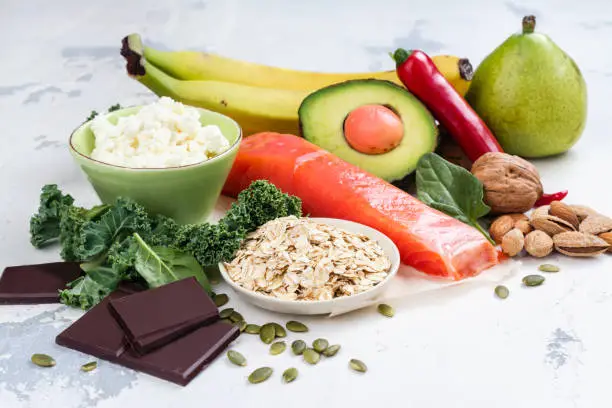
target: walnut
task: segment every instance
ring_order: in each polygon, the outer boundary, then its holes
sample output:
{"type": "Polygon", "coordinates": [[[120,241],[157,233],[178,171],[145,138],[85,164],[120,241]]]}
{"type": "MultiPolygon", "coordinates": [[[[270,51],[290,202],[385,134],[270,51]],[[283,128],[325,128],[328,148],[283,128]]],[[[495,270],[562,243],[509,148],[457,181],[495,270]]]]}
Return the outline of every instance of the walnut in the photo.
{"type": "Polygon", "coordinates": [[[543,193],[543,189],[537,169],[532,164],[521,158],[503,153],[491,153],[485,154],[475,161],[470,172],[484,184],[484,202],[491,207],[491,214],[523,213],[530,210],[543,193]]]}

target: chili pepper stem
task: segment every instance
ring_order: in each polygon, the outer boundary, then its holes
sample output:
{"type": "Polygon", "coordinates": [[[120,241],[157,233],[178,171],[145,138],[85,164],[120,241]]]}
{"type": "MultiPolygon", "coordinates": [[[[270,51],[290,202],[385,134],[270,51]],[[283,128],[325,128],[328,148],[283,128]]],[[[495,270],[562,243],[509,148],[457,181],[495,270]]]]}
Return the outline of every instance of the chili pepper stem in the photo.
{"type": "Polygon", "coordinates": [[[523,17],[522,24],[522,30],[523,34],[529,34],[533,33],[535,28],[536,22],[535,16],[531,15],[530,15],[523,17]]]}
{"type": "Polygon", "coordinates": [[[405,62],[409,57],[412,52],[413,51],[408,51],[402,48],[398,48],[391,54],[390,54],[398,66],[405,62]]]}

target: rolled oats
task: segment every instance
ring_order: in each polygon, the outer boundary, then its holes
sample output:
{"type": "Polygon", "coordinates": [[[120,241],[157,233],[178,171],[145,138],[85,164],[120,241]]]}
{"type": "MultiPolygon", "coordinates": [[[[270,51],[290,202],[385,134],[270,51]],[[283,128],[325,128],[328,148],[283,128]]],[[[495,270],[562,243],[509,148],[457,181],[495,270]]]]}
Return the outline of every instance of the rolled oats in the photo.
{"type": "Polygon", "coordinates": [[[391,264],[381,247],[367,236],[350,232],[306,218],[300,218],[289,216],[270,221],[252,233],[248,235],[232,261],[224,264],[230,278],[244,288],[277,298],[292,300],[329,300],[337,297],[354,295],[371,289],[387,277],[391,264]]]}

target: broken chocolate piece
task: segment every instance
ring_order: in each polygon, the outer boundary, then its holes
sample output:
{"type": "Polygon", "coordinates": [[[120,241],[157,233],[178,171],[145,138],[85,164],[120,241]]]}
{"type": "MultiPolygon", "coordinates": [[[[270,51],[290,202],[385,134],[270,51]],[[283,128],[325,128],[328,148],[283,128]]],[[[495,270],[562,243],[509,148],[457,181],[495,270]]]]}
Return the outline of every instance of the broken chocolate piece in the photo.
{"type": "Polygon", "coordinates": [[[172,382],[183,386],[187,385],[191,380],[225,350],[229,344],[239,336],[240,332],[238,327],[225,322],[218,321],[207,326],[203,326],[188,334],[174,341],[143,356],[138,356],[131,350],[126,351],[119,359],[118,363],[122,365],[172,382]]]}
{"type": "Polygon", "coordinates": [[[59,303],[59,291],[65,288],[68,283],[79,277],[82,273],[79,263],[73,262],[57,262],[51,263],[6,267],[0,278],[0,304],[36,304],[59,303]]]}
{"type": "Polygon", "coordinates": [[[108,303],[112,300],[129,294],[118,290],[112,293],[99,304],[92,308],[63,332],[56,337],[56,343],[63,346],[155,376],[183,386],[188,384],[193,378],[216,358],[240,333],[238,327],[224,322],[218,321],[207,326],[203,326],[184,336],[143,356],[139,356],[130,348],[123,331],[111,313],[108,303]]]}
{"type": "Polygon", "coordinates": [[[109,305],[111,311],[124,331],[133,350],[142,355],[166,344],[192,331],[203,325],[211,323],[219,318],[218,310],[213,301],[195,278],[190,277],[133,295],[110,300],[109,305]]]}
{"type": "Polygon", "coordinates": [[[108,304],[111,299],[123,297],[131,294],[122,290],[116,290],[87,312],[56,337],[56,343],[60,345],[73,349],[101,358],[111,360],[118,358],[128,347],[128,343],[123,331],[108,309],[108,304]]]}

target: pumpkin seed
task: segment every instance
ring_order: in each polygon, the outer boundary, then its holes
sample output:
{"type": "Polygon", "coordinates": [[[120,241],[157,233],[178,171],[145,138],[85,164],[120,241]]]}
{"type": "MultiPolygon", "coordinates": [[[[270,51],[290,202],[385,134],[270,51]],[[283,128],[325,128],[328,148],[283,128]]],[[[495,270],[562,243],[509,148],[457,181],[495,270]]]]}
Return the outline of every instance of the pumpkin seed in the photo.
{"type": "Polygon", "coordinates": [[[232,322],[232,324],[238,327],[241,333],[246,329],[247,324],[243,319],[242,321],[234,322],[232,322]]]}
{"type": "Polygon", "coordinates": [[[247,324],[244,331],[245,332],[249,334],[259,334],[260,332],[260,326],[255,324],[247,324]]]}
{"type": "Polygon", "coordinates": [[[259,334],[261,341],[265,343],[266,344],[271,344],[275,338],[276,337],[275,332],[275,327],[272,323],[267,323],[262,326],[261,326],[259,334]]]}
{"type": "Polygon", "coordinates": [[[313,349],[309,348],[308,348],[303,351],[303,357],[304,361],[308,363],[313,365],[318,363],[320,360],[320,354],[313,349]]]}
{"type": "Polygon", "coordinates": [[[88,372],[92,371],[97,368],[97,363],[96,361],[92,361],[81,366],[81,370],[85,372],[88,372]]]}
{"type": "Polygon", "coordinates": [[[357,359],[351,359],[349,363],[350,368],[351,368],[356,371],[359,372],[365,373],[367,370],[367,366],[361,361],[357,359]]]}
{"type": "Polygon", "coordinates": [[[247,364],[246,358],[240,353],[234,350],[230,350],[227,352],[227,356],[229,360],[229,361],[238,366],[246,366],[247,364]]]}
{"type": "Polygon", "coordinates": [[[228,303],[229,299],[229,297],[225,294],[216,294],[213,298],[213,300],[216,306],[219,307],[220,307],[228,303]]]}
{"type": "Polygon", "coordinates": [[[282,376],[285,383],[288,383],[293,381],[297,378],[298,374],[298,370],[295,368],[289,368],[283,372],[282,376]]]}
{"type": "Polygon", "coordinates": [[[332,345],[326,348],[322,353],[325,357],[332,357],[336,355],[339,350],[340,350],[341,346],[336,344],[337,345],[332,345]]]}
{"type": "Polygon", "coordinates": [[[287,336],[287,335],[286,331],[284,327],[277,323],[270,323],[274,326],[275,330],[275,336],[279,338],[283,338],[287,336]]]}
{"type": "Polygon", "coordinates": [[[302,355],[307,346],[306,347],[306,343],[302,340],[296,340],[292,343],[291,347],[294,354],[295,355],[302,355]]]}
{"type": "Polygon", "coordinates": [[[329,342],[326,339],[320,338],[315,340],[314,341],[312,345],[314,350],[319,353],[323,352],[329,346],[329,342]]]}
{"type": "Polygon", "coordinates": [[[52,367],[56,365],[56,363],[54,359],[50,356],[45,354],[33,354],[31,357],[31,361],[38,366],[43,367],[52,367]]]}
{"type": "Polygon", "coordinates": [[[507,287],[502,285],[499,285],[495,287],[495,294],[501,299],[506,299],[509,295],[509,291],[507,287]]]}
{"type": "Polygon", "coordinates": [[[237,311],[233,311],[229,317],[230,320],[234,322],[239,322],[244,321],[244,317],[238,312],[237,311]]]}
{"type": "Polygon", "coordinates": [[[270,346],[270,354],[272,355],[276,355],[280,354],[284,352],[286,348],[286,343],[283,341],[279,341],[274,343],[270,346]]]}
{"type": "Polygon", "coordinates": [[[221,310],[219,313],[219,317],[222,319],[226,319],[230,318],[233,313],[234,313],[234,309],[232,308],[228,308],[221,310]]]}
{"type": "Polygon", "coordinates": [[[235,323],[233,322],[228,318],[223,318],[225,319],[220,319],[221,322],[227,323],[232,325],[235,323]]]}
{"type": "Polygon", "coordinates": [[[393,307],[387,304],[379,304],[377,308],[378,312],[382,315],[388,317],[393,317],[395,313],[395,311],[393,307]]]}
{"type": "Polygon", "coordinates": [[[257,384],[265,381],[272,375],[273,371],[273,369],[269,367],[262,367],[257,369],[250,374],[248,378],[248,381],[253,384],[257,384]]]}
{"type": "Polygon", "coordinates": [[[298,321],[290,321],[286,323],[286,327],[289,331],[296,332],[307,332],[309,331],[308,327],[304,324],[298,321]]]}
{"type": "Polygon", "coordinates": [[[538,286],[542,284],[545,280],[544,276],[538,275],[527,275],[522,279],[523,283],[527,286],[538,286]]]}
{"type": "Polygon", "coordinates": [[[552,273],[559,272],[560,270],[561,269],[557,266],[552,264],[543,264],[538,267],[538,269],[539,271],[552,273]]]}

